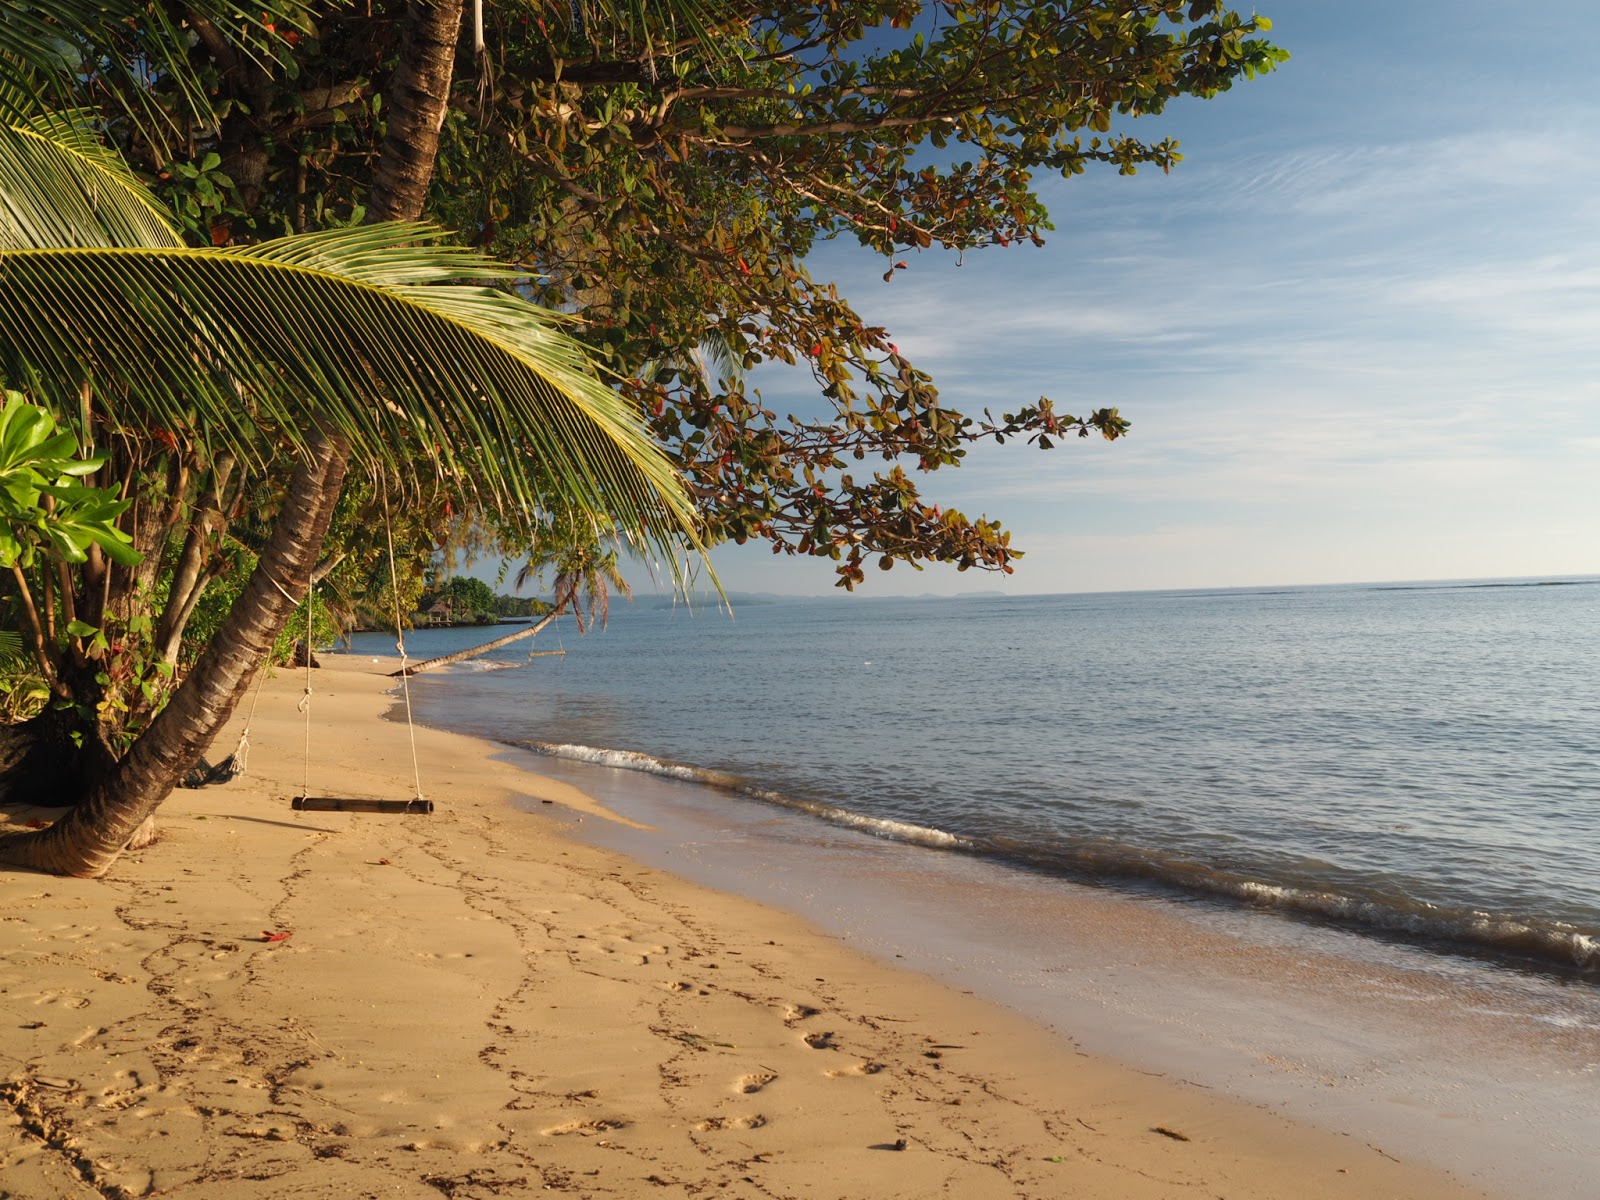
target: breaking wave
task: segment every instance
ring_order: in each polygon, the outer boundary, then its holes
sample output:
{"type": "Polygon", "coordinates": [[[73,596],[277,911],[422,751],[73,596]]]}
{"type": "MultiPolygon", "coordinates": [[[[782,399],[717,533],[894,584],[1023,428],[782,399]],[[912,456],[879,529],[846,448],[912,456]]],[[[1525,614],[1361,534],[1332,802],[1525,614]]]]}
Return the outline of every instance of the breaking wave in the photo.
{"type": "Polygon", "coordinates": [[[941,849],[977,849],[969,840],[932,827],[862,814],[833,804],[795,797],[750,783],[735,774],[660,759],[640,752],[592,747],[567,743],[519,741],[512,743],[546,756],[657,775],[723,791],[811,815],[836,824],[892,840],[941,849]]]}
{"type": "Polygon", "coordinates": [[[553,758],[651,774],[713,789],[798,812],[882,838],[937,849],[974,854],[1072,878],[1094,880],[1136,880],[1426,943],[1445,943],[1472,952],[1510,955],[1567,971],[1600,974],[1600,932],[1555,921],[1439,905],[1397,894],[1387,886],[1381,895],[1355,886],[1321,887],[1314,881],[1270,881],[1104,838],[1077,841],[1045,836],[1027,839],[965,835],[915,823],[863,814],[835,804],[791,795],[755,784],[732,773],[665,760],[640,752],[572,744],[517,740],[510,743],[553,758]]]}
{"type": "Polygon", "coordinates": [[[450,665],[446,668],[449,672],[463,674],[482,673],[522,668],[527,664],[519,660],[492,659],[487,657],[469,659],[450,665]]]}

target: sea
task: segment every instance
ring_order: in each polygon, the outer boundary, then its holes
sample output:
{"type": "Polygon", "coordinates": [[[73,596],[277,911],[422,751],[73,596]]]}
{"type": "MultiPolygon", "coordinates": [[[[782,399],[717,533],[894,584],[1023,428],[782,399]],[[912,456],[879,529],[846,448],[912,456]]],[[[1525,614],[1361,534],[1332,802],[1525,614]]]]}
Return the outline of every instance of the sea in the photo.
{"type": "MultiPolygon", "coordinates": [[[[411,681],[411,703],[419,721],[495,740],[528,769],[575,783],[647,831],[589,818],[579,834],[676,872],[796,910],[869,952],[1021,1009],[1088,1048],[1344,1129],[1374,1149],[1449,1164],[1500,1195],[1600,1196],[1600,577],[1031,596],[765,599],[718,605],[613,604],[609,626],[582,634],[568,617],[536,638],[411,681]]],[[[429,658],[508,630],[448,629],[409,634],[409,657],[429,658]]],[[[393,653],[393,638],[358,634],[354,653],[393,653]]]]}

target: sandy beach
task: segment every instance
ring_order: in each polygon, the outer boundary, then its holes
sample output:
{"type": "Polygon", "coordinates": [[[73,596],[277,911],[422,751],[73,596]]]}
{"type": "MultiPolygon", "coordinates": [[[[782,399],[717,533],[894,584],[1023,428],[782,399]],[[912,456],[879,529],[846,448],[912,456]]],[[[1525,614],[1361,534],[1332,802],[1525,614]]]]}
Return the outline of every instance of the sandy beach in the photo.
{"type": "MultiPolygon", "coordinates": [[[[1406,1163],[1394,1149],[1294,1123],[1206,1088],[1091,1057],[1014,1013],[866,957],[795,917],[559,836],[561,822],[613,820],[584,793],[497,761],[493,744],[422,728],[416,734],[431,817],[290,811],[305,776],[300,677],[285,673],[267,684],[250,732],[250,775],[225,786],[175,794],[161,810],[161,839],[96,882],[0,873],[0,1197],[483,1197],[552,1191],[585,1197],[774,1197],[1425,1198],[1486,1196],[1469,1183],[1406,1163]],[[550,802],[550,820],[515,811],[515,794],[550,802]]],[[[381,719],[392,703],[386,663],[332,657],[314,679],[312,792],[407,799],[412,793],[406,726],[381,719]]],[[[12,826],[53,815],[20,807],[2,814],[12,826]]],[[[239,719],[215,749],[232,748],[239,719]]]]}

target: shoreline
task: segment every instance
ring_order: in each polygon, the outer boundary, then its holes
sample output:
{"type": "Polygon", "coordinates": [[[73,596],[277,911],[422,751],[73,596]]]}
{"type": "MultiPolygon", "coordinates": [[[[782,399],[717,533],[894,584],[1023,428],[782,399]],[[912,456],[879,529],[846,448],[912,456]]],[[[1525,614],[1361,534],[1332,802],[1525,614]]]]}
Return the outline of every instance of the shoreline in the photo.
{"type": "MultiPolygon", "coordinates": [[[[1130,1197],[1482,1197],[1479,1187],[1400,1160],[1402,1153],[1298,1123],[1206,1089],[1091,1056],[1022,1015],[864,955],[804,919],[560,835],[557,826],[612,819],[590,796],[497,759],[501,746],[419,725],[416,742],[433,817],[290,812],[304,772],[298,677],[288,671],[267,684],[251,732],[251,775],[225,786],[175,794],[161,810],[162,838],[97,882],[0,873],[0,993],[13,1020],[0,1025],[0,1193],[20,1199],[155,1194],[221,1198],[379,1195],[472,1197],[545,1188],[581,1195],[1130,1197]],[[514,796],[530,797],[539,814],[518,813],[514,796]]],[[[393,684],[367,659],[330,661],[314,679],[312,791],[407,798],[411,768],[406,725],[384,721],[393,684]]],[[[239,719],[216,742],[219,751],[238,737],[239,719]]]]}
{"type": "Polygon", "coordinates": [[[729,796],[737,802],[769,806],[906,845],[967,854],[1005,868],[1038,873],[1061,883],[1109,888],[1128,894],[1149,894],[1161,900],[1210,903],[1226,911],[1276,909],[1290,919],[1393,943],[1399,948],[1429,951],[1548,977],[1554,983],[1588,983],[1600,978],[1600,937],[1549,918],[1488,914],[1472,908],[1450,909],[1410,898],[1385,904],[1378,894],[1354,895],[1317,886],[1312,880],[1273,884],[1241,872],[1215,869],[1194,861],[1156,855],[1134,846],[1097,845],[1092,852],[1045,854],[1022,843],[1004,845],[967,833],[957,833],[886,817],[875,817],[823,800],[797,799],[729,772],[655,757],[642,751],[511,739],[495,739],[505,749],[534,756],[533,774],[559,774],[575,763],[579,772],[596,768],[650,775],[729,796]]]}
{"type": "Polygon", "coordinates": [[[629,771],[522,758],[532,770],[549,770],[651,828],[647,834],[589,821],[578,836],[693,880],[795,913],[891,967],[909,968],[1027,1016],[1098,1057],[1206,1087],[1455,1172],[1508,1195],[1579,1200],[1592,1194],[1592,1130],[1599,1111],[1592,1082],[1600,1061],[1594,1008],[1545,976],[1515,974],[1340,930],[1306,925],[1272,909],[1249,911],[1074,883],[930,847],[913,846],[723,797],[677,780],[643,780],[629,771]]]}

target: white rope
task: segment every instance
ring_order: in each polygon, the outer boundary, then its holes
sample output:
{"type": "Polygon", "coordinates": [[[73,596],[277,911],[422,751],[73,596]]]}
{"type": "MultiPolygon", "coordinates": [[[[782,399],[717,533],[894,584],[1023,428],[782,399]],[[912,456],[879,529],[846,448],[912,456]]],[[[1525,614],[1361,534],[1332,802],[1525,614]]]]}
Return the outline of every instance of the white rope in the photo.
{"type": "Polygon", "coordinates": [[[264,662],[257,667],[258,674],[254,695],[240,738],[232,755],[234,762],[234,770],[237,775],[247,775],[250,745],[249,735],[259,703],[264,684],[268,674],[267,663],[264,662]]]}
{"type": "Polygon", "coordinates": [[[407,724],[414,775],[415,800],[421,801],[425,799],[422,789],[411,702],[409,691],[409,669],[399,603],[397,576],[388,502],[385,489],[383,499],[388,557],[396,636],[401,665],[400,677],[407,719],[407,724]]]}
{"type": "MultiPolygon", "coordinates": [[[[242,776],[248,774],[250,745],[249,736],[268,674],[268,663],[264,661],[257,668],[257,677],[252,700],[241,735],[231,756],[233,776],[242,776]]],[[[292,595],[268,573],[263,570],[262,575],[292,603],[297,603],[292,595]]],[[[304,696],[301,701],[302,711],[308,703],[304,696]]]]}
{"type": "Polygon", "coordinates": [[[286,589],[268,572],[263,569],[261,573],[290,603],[298,606],[299,601],[286,589]]]}
{"type": "Polygon", "coordinates": [[[304,650],[306,677],[302,697],[297,707],[305,716],[304,729],[305,752],[304,757],[304,784],[301,796],[310,797],[311,733],[312,665],[313,625],[315,583],[309,583],[306,596],[307,614],[304,650]]]}

